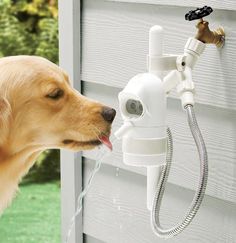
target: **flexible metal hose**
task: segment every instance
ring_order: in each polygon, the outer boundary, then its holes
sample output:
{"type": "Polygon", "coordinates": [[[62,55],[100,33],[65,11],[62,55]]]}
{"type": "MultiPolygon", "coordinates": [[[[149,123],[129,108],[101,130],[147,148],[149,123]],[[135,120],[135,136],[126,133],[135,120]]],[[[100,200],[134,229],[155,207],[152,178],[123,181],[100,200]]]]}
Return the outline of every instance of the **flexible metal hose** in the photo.
{"type": "Polygon", "coordinates": [[[151,214],[151,222],[152,228],[155,234],[162,238],[170,238],[180,233],[189,225],[196,214],[200,206],[204,196],[207,183],[208,173],[208,162],[207,153],[204,141],[199,128],[197,122],[192,105],[187,105],[185,108],[188,118],[188,123],[193,137],[198,150],[200,161],[200,177],[198,187],[192,202],[188,211],[183,220],[173,227],[169,229],[163,229],[160,224],[159,216],[161,204],[164,192],[170,169],[172,159],[173,151],[173,144],[171,132],[169,128],[167,130],[167,137],[168,135],[167,144],[168,150],[166,160],[166,165],[162,167],[161,175],[156,193],[154,198],[152,211],[151,214]]]}

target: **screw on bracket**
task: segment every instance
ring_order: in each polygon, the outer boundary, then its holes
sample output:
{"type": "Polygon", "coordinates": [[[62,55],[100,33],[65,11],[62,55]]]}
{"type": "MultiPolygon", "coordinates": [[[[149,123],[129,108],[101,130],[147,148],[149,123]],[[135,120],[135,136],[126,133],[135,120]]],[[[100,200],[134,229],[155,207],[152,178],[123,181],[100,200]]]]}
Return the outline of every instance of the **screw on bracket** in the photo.
{"type": "Polygon", "coordinates": [[[204,6],[204,7],[189,11],[186,15],[185,13],[185,20],[191,21],[194,20],[199,19],[199,21],[196,26],[198,30],[197,34],[196,34],[195,38],[203,42],[203,43],[214,44],[218,47],[222,47],[224,43],[225,39],[225,33],[223,28],[221,27],[218,28],[218,29],[211,31],[209,28],[209,24],[208,22],[203,20],[203,17],[210,15],[213,11],[213,9],[212,8],[208,6],[204,6]]]}

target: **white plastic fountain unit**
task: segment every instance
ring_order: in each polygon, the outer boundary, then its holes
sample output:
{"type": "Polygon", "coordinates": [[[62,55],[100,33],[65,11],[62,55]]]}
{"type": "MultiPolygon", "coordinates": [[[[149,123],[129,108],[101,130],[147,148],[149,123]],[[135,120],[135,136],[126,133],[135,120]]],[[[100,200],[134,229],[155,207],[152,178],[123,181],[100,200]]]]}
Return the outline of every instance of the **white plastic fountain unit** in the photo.
{"type": "Polygon", "coordinates": [[[121,114],[124,122],[122,126],[115,134],[117,138],[122,139],[123,162],[128,165],[147,167],[147,207],[151,212],[151,225],[154,232],[157,236],[164,238],[170,238],[178,234],[189,225],[199,208],[203,199],[207,183],[208,169],[207,153],[203,138],[198,126],[193,109],[195,89],[192,77],[192,71],[198,59],[205,49],[206,43],[211,43],[222,47],[224,40],[224,33],[222,27],[214,31],[210,31],[208,27],[208,23],[201,18],[210,14],[213,10],[209,7],[205,7],[189,12],[185,18],[189,20],[200,19],[198,26],[198,32],[196,38],[189,38],[184,49],[184,54],[180,55],[165,55],[162,50],[163,42],[163,28],[157,25],[152,27],[149,32],[148,72],[139,74],[133,77],[119,95],[119,102],[121,114]],[[166,99],[169,92],[175,87],[182,103],[183,108],[187,114],[189,126],[198,150],[200,162],[200,177],[198,187],[189,209],[187,213],[177,225],[169,229],[165,229],[160,225],[159,214],[162,199],[171,164],[173,148],[171,132],[166,123],[166,99]],[[170,71],[164,77],[164,71],[170,71]]]}

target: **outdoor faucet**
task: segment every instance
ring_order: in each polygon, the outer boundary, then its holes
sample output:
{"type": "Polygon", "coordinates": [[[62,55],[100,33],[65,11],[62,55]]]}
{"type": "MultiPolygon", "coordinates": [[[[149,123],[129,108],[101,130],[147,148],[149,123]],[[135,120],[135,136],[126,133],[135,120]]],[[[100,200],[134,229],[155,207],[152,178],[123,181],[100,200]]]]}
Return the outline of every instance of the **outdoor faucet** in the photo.
{"type": "Polygon", "coordinates": [[[211,31],[209,28],[209,24],[208,22],[203,20],[203,17],[208,16],[211,12],[212,14],[213,10],[212,8],[208,6],[204,6],[203,8],[197,8],[196,10],[192,10],[188,12],[185,16],[185,19],[191,21],[197,19],[199,19],[199,21],[196,26],[198,30],[197,34],[196,34],[195,38],[204,43],[209,44],[214,44],[218,47],[222,47],[224,43],[225,39],[225,33],[223,28],[221,27],[220,27],[215,30],[211,31]]]}

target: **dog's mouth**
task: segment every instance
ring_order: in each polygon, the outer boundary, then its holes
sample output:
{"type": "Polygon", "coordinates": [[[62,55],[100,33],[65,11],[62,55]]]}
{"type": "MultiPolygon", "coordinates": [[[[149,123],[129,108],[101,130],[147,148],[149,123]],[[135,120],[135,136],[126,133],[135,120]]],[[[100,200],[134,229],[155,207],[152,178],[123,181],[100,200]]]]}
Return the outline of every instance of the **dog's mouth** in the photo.
{"type": "Polygon", "coordinates": [[[98,146],[102,144],[103,144],[109,148],[111,151],[112,149],[112,143],[111,143],[108,135],[102,134],[98,137],[98,139],[91,140],[87,141],[78,141],[70,139],[67,139],[63,140],[63,144],[68,145],[72,144],[80,147],[91,146],[98,146]]]}
{"type": "Polygon", "coordinates": [[[111,142],[109,138],[109,135],[101,134],[99,137],[99,142],[100,142],[106,146],[112,151],[113,147],[111,142]]]}
{"type": "Polygon", "coordinates": [[[73,144],[71,143],[76,144],[78,144],[78,146],[85,146],[92,145],[96,146],[101,144],[103,143],[99,140],[95,140],[83,141],[78,141],[70,139],[65,139],[64,141],[63,139],[63,144],[67,145],[69,144],[73,144]]]}

